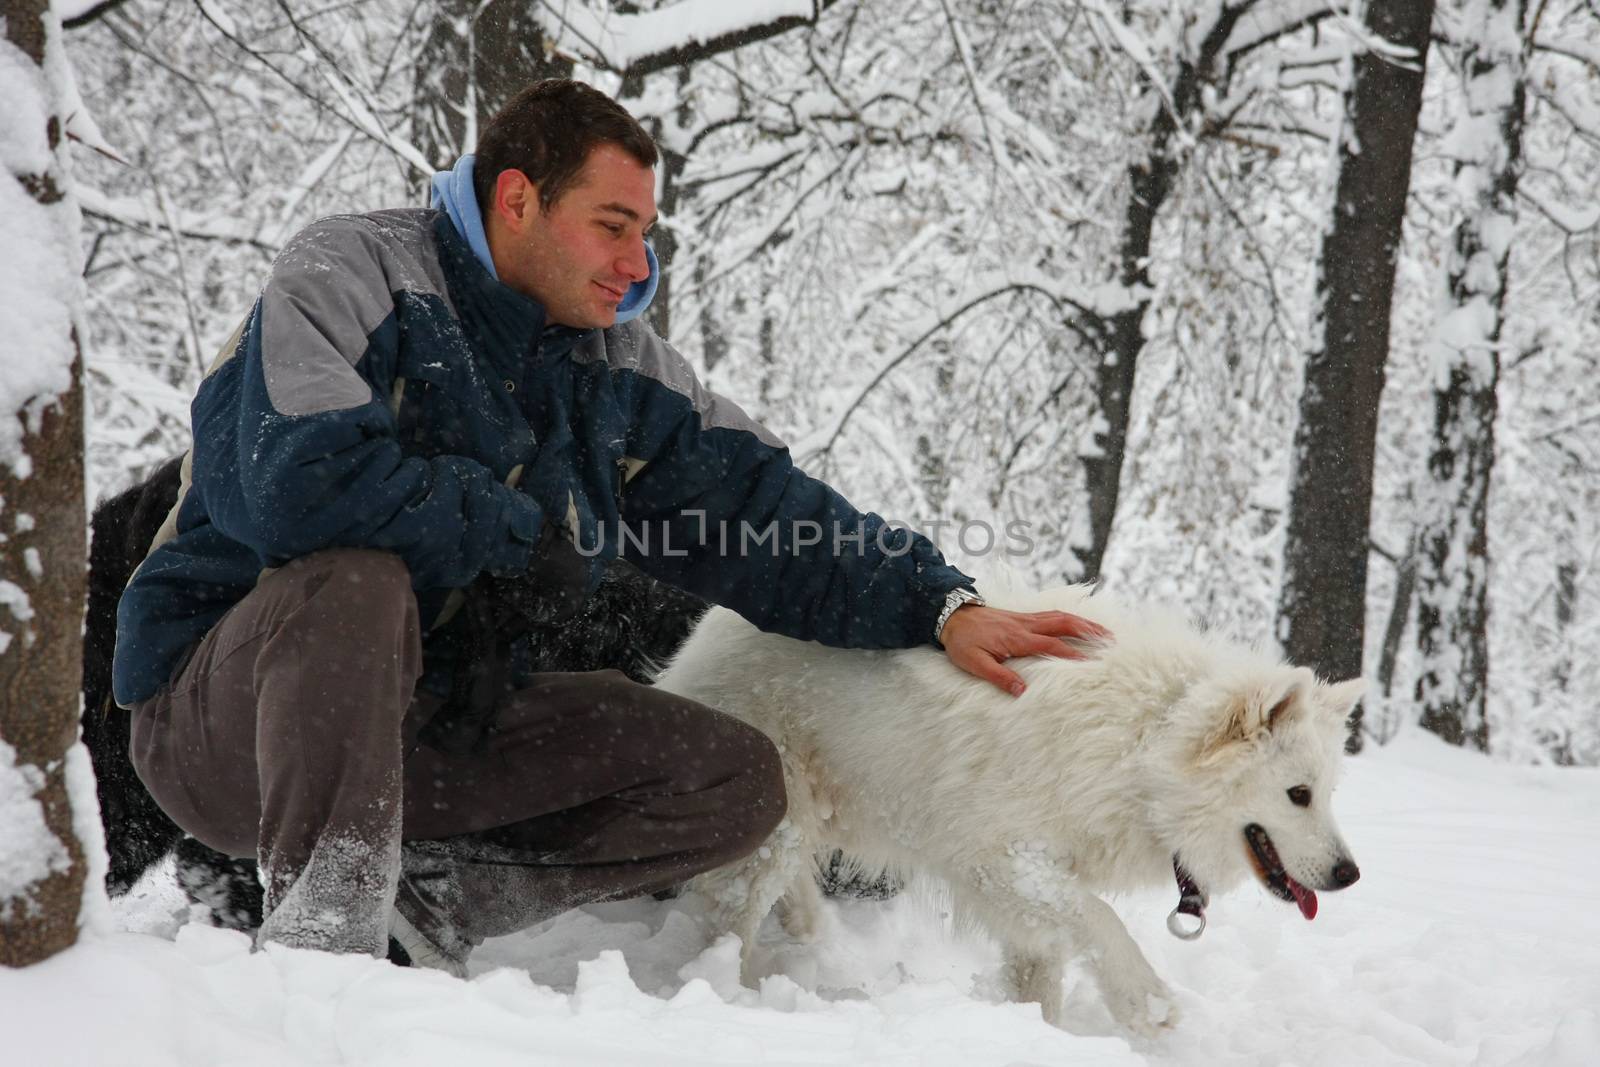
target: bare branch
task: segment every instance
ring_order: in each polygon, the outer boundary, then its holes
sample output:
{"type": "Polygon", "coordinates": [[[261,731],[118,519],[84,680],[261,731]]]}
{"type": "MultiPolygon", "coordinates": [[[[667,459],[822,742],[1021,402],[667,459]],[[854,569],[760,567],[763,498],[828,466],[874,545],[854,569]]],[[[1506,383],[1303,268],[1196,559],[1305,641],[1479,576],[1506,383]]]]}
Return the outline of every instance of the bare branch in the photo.
{"type": "Polygon", "coordinates": [[[67,29],[76,29],[91,24],[122,4],[126,0],[102,0],[100,2],[77,15],[62,20],[62,26],[67,29]]]}
{"type": "Polygon", "coordinates": [[[851,418],[875,389],[886,380],[893,371],[908,360],[929,340],[975,309],[997,298],[1014,293],[1034,293],[1043,296],[1058,308],[1068,307],[1088,318],[1098,319],[1099,315],[1087,306],[1062,296],[1032,282],[1012,282],[975,297],[931,325],[904,349],[884,364],[839,417],[827,439],[822,445],[807,452],[806,459],[823,456],[831,451],[851,418]]]}

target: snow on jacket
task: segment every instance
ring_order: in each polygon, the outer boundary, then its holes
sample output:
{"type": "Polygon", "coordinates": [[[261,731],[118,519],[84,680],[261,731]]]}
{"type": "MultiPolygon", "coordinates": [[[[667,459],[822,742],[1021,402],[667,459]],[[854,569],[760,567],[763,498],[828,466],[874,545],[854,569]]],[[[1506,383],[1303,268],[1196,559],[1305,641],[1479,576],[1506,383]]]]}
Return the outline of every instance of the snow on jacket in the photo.
{"type": "Polygon", "coordinates": [[[114,669],[115,699],[127,707],[156,693],[183,656],[270,569],[322,548],[352,545],[393,551],[408,565],[424,620],[437,619],[450,593],[483,572],[523,571],[546,522],[558,523],[597,572],[618,553],[648,574],[737,611],[762,629],[842,647],[893,648],[929,643],[946,593],[972,581],[945,563],[929,540],[854,509],[839,493],[795,468],[783,443],[731,402],[703,388],[684,359],[640,321],[588,331],[549,325],[539,304],[491,278],[441,211],[414,208],[324,219],[301,232],[284,249],[240,334],[204,380],[193,402],[192,475],[164,533],[121,597],[114,669]]]}

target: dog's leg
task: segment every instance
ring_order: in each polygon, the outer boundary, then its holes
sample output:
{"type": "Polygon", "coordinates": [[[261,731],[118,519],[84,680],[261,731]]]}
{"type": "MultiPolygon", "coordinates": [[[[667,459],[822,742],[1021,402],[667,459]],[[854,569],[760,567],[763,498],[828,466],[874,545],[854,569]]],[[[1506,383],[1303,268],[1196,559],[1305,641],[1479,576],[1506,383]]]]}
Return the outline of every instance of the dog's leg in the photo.
{"type": "Polygon", "coordinates": [[[809,878],[809,849],[787,815],[767,842],[747,857],[701,876],[692,883],[695,890],[705,895],[711,903],[711,921],[714,934],[733,932],[741,938],[741,982],[753,987],[752,953],[762,921],[790,886],[802,878],[809,878]]]}
{"type": "Polygon", "coordinates": [[[692,889],[706,898],[709,904],[709,919],[712,937],[717,937],[727,933],[736,934],[740,939],[740,978],[745,985],[752,985],[751,958],[757,932],[764,916],[781,893],[781,888],[770,894],[760,891],[772,881],[765,876],[762,863],[753,856],[697,877],[691,884],[692,889]]]}
{"type": "Polygon", "coordinates": [[[1105,1003],[1118,1024],[1136,1033],[1149,1037],[1176,1024],[1179,1014],[1171,990],[1155,972],[1113,909],[1102,900],[1088,893],[1078,893],[1074,917],[1067,924],[1073,940],[1088,960],[1105,1003]]]}
{"type": "Polygon", "coordinates": [[[802,868],[790,883],[779,903],[779,918],[786,933],[795,941],[808,942],[815,938],[821,922],[822,897],[813,872],[807,868],[802,868]]]}
{"type": "Polygon", "coordinates": [[[1099,898],[1082,890],[1056,859],[1037,849],[1014,847],[973,868],[951,886],[964,906],[1006,945],[1007,983],[1017,999],[1040,1002],[1045,1020],[1059,1026],[1061,1019],[1061,979],[1065,962],[1072,954],[1085,956],[1108,1009],[1120,1027],[1147,1037],[1176,1022],[1177,1012],[1170,990],[1152,969],[1114,911],[1099,898]]]}
{"type": "Polygon", "coordinates": [[[1009,943],[1004,946],[1003,978],[1009,998],[1020,1003],[1040,1003],[1044,1021],[1058,1027],[1062,1024],[1062,990],[1065,952],[1038,953],[1009,943]]]}
{"type": "Polygon", "coordinates": [[[787,814],[763,845],[743,859],[695,878],[692,886],[711,901],[710,919],[714,935],[732,932],[741,938],[741,981],[748,986],[756,984],[751,958],[761,923],[781,898],[789,897],[780,918],[787,933],[803,940],[815,930],[821,902],[813,878],[813,856],[824,846],[822,820],[803,762],[793,751],[781,745],[787,793],[787,814]]]}

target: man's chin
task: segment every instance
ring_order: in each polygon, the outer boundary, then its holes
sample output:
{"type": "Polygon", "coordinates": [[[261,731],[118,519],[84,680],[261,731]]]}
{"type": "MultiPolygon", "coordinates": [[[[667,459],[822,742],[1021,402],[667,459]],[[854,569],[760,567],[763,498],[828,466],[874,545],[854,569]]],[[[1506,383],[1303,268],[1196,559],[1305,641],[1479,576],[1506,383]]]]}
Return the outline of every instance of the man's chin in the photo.
{"type": "Polygon", "coordinates": [[[605,329],[616,324],[617,308],[604,306],[599,308],[592,307],[583,309],[580,313],[568,314],[555,313],[551,315],[549,320],[552,324],[577,329],[605,329]]]}

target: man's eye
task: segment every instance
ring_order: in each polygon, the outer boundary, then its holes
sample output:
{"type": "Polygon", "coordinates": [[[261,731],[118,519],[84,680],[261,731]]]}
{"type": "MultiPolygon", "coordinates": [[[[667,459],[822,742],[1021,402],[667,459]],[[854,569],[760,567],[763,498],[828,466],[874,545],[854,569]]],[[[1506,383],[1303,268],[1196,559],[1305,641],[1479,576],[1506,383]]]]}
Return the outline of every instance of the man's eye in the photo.
{"type": "Polygon", "coordinates": [[[620,236],[623,232],[623,228],[620,224],[602,222],[600,226],[613,236],[620,236]]]}

